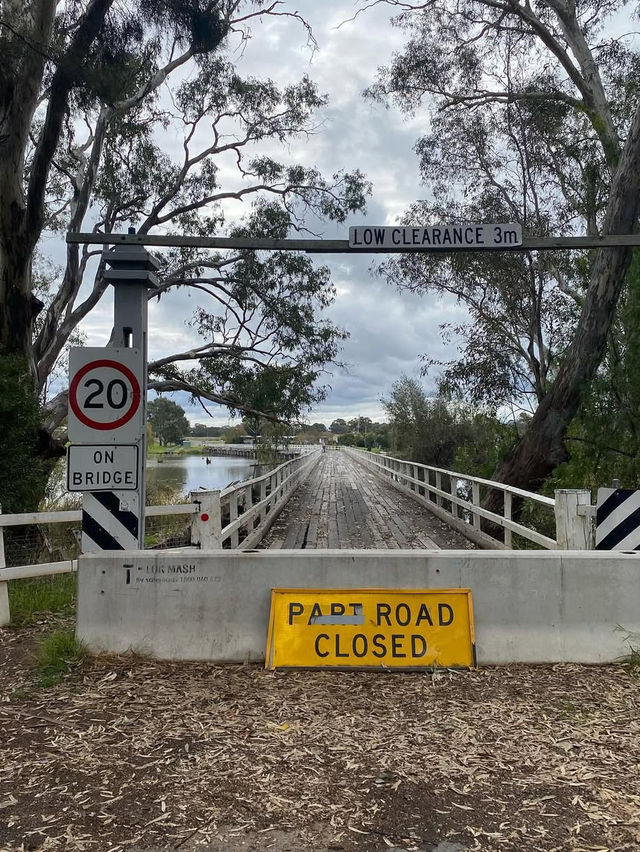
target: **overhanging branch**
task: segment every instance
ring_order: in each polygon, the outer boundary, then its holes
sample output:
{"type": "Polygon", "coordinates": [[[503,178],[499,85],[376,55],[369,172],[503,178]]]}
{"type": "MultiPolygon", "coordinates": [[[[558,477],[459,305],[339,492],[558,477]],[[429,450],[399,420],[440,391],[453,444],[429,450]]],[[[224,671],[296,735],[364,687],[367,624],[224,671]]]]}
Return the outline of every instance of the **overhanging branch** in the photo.
{"type": "Polygon", "coordinates": [[[161,380],[150,380],[147,387],[160,393],[178,391],[185,391],[198,399],[205,399],[223,406],[266,419],[274,423],[283,421],[271,413],[258,410],[245,404],[238,400],[203,389],[183,379],[165,379],[161,380]]]}

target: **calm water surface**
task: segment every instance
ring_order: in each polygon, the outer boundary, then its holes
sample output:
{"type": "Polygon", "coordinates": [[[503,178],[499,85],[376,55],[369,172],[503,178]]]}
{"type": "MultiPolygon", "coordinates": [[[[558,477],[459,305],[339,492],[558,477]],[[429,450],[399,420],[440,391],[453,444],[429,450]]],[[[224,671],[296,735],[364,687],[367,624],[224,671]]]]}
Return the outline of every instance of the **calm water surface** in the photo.
{"type": "Polygon", "coordinates": [[[147,458],[147,482],[148,486],[185,494],[203,488],[208,490],[223,489],[231,483],[258,475],[259,467],[254,460],[240,457],[210,457],[210,464],[206,464],[205,458],[193,455],[188,456],[164,458],[162,462],[152,458],[147,458]]]}

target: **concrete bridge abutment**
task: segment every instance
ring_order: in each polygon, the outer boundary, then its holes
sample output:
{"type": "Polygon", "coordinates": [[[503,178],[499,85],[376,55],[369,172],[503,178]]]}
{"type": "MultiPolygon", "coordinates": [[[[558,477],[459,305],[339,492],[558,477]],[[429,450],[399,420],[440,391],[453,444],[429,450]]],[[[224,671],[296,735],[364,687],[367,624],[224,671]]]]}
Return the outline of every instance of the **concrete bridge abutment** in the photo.
{"type": "Polygon", "coordinates": [[[468,588],[472,589],[478,664],[581,662],[606,663],[621,661],[640,634],[640,559],[639,554],[561,551],[410,551],[352,550],[205,552],[168,553],[148,551],[110,553],[81,557],[79,564],[78,637],[94,652],[126,652],[131,650],[160,659],[242,663],[264,661],[271,588],[331,589],[336,588],[438,589],[468,588]]]}

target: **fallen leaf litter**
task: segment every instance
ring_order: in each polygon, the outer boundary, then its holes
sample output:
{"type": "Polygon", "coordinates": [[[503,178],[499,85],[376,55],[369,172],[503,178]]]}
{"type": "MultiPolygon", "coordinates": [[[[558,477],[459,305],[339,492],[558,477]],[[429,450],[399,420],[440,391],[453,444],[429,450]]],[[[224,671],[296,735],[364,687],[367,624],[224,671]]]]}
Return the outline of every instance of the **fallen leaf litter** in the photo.
{"type": "MultiPolygon", "coordinates": [[[[617,852],[640,849],[640,681],[620,666],[489,667],[476,672],[394,673],[268,672],[257,666],[176,665],[129,658],[98,659],[50,689],[33,689],[28,661],[7,655],[0,668],[0,850],[29,850],[236,849],[430,850],[445,841],[462,850],[617,852]]],[[[19,644],[21,631],[0,631],[5,650],[19,644]]]]}

